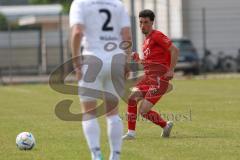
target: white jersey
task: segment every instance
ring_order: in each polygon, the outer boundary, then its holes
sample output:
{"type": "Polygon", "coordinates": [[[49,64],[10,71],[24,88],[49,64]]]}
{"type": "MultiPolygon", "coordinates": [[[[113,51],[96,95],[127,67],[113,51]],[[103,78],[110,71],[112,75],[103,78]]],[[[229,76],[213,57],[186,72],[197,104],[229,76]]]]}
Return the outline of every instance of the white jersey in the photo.
{"type": "Polygon", "coordinates": [[[110,42],[114,42],[118,45],[122,40],[121,35],[121,29],[125,27],[130,27],[130,23],[129,16],[121,1],[119,0],[74,0],[71,6],[70,13],[70,27],[71,27],[77,24],[81,24],[84,25],[84,40],[83,45],[85,49],[89,51],[94,50],[103,50],[106,43],[110,42]]]}

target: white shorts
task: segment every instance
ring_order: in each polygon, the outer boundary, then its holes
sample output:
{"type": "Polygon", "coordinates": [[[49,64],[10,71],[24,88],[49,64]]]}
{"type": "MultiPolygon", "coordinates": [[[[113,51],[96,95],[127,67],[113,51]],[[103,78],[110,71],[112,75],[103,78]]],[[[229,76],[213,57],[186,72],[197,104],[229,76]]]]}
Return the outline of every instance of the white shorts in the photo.
{"type": "MultiPolygon", "coordinates": [[[[113,96],[118,99],[124,95],[124,83],[125,85],[124,77],[125,55],[123,54],[119,54],[112,56],[111,55],[107,56],[96,56],[92,53],[88,54],[85,53],[84,56],[82,70],[83,75],[82,78],[78,83],[79,89],[79,93],[80,101],[84,102],[89,101],[93,101],[98,99],[102,99],[108,97],[107,95],[113,96]]],[[[105,53],[105,55],[109,54],[110,53],[105,53]]]]}

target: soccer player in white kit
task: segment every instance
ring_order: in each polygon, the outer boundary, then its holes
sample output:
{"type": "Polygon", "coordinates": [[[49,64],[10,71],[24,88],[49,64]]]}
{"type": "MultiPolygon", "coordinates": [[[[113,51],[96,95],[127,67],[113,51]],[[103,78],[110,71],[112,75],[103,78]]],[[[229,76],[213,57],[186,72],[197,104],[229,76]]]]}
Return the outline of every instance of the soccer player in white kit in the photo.
{"type": "MultiPolygon", "coordinates": [[[[119,98],[121,96],[116,90],[114,86],[111,70],[114,62],[121,64],[119,68],[120,72],[124,74],[124,70],[127,63],[127,56],[131,49],[125,50],[121,49],[121,42],[131,42],[131,35],[129,15],[120,0],[74,0],[71,6],[70,13],[71,41],[71,48],[73,56],[73,62],[80,89],[79,94],[82,109],[83,113],[96,108],[98,97],[84,94],[84,89],[81,91],[81,87],[91,88],[100,91],[105,91],[114,95],[119,98]],[[124,54],[124,58],[119,58],[113,62],[113,56],[124,54]],[[84,49],[81,54],[80,50],[81,43],[83,45],[84,49]],[[89,68],[92,68],[93,72],[89,71],[94,75],[87,73],[89,68]],[[88,65],[83,65],[85,60],[86,61],[91,64],[88,65]],[[74,57],[80,57],[82,56],[85,58],[75,58],[74,57]]],[[[118,113],[118,107],[115,107],[114,109],[106,113],[107,126],[110,148],[110,155],[109,160],[118,160],[121,150],[123,129],[123,125],[118,113]]],[[[100,128],[97,120],[96,113],[91,112],[91,114],[87,114],[83,116],[82,126],[84,134],[91,152],[92,160],[99,160],[103,159],[100,147],[100,128]]],[[[106,105],[106,111],[110,105],[111,107],[111,98],[106,105]]],[[[120,74],[120,79],[125,76],[120,74]]]]}

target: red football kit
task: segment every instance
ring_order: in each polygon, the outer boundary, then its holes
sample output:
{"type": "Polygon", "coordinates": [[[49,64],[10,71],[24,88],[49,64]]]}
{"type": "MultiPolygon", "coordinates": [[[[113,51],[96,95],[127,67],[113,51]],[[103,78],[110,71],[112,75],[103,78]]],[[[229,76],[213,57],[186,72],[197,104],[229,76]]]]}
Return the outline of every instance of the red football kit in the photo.
{"type": "Polygon", "coordinates": [[[156,30],[154,30],[145,38],[142,49],[144,54],[143,67],[144,65],[144,72],[145,74],[142,80],[141,79],[138,83],[136,87],[143,93],[145,99],[152,103],[153,104],[155,104],[166,91],[168,86],[168,80],[164,79],[163,75],[167,72],[171,62],[171,55],[169,49],[169,48],[172,44],[171,40],[161,32],[156,30]]]}
{"type": "MultiPolygon", "coordinates": [[[[169,49],[172,44],[171,40],[165,35],[161,31],[153,30],[145,39],[142,48],[144,55],[143,63],[144,69],[144,75],[142,79],[137,83],[136,87],[142,94],[144,99],[151,102],[154,106],[161,97],[167,90],[169,84],[168,80],[162,76],[168,71],[171,61],[171,54],[169,49]]],[[[128,103],[128,130],[135,130],[137,114],[137,101],[130,97],[128,103]]],[[[152,110],[142,116],[145,118],[162,127],[166,127],[166,122],[161,118],[159,114],[152,110]]],[[[137,55],[133,55],[133,58],[137,60],[138,59],[137,55]]]]}

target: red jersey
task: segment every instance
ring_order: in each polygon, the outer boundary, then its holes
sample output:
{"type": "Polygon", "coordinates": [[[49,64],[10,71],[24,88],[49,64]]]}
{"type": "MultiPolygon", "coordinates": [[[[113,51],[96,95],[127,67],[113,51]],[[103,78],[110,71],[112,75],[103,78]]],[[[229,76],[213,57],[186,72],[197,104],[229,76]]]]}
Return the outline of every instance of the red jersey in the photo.
{"type": "Polygon", "coordinates": [[[163,74],[163,72],[165,73],[167,68],[169,68],[171,61],[171,52],[170,54],[169,48],[172,44],[171,40],[165,35],[161,32],[157,30],[154,30],[145,38],[142,49],[144,54],[144,69],[146,74],[153,74],[155,73],[149,71],[155,71],[153,72],[159,71],[157,72],[161,71],[162,72],[157,74],[163,74]],[[161,66],[163,67],[158,67],[161,66]]]}

